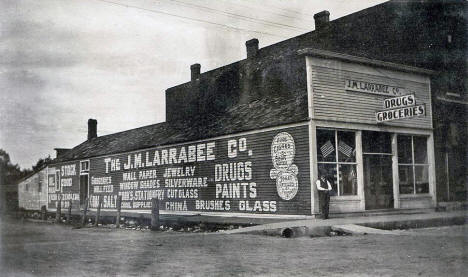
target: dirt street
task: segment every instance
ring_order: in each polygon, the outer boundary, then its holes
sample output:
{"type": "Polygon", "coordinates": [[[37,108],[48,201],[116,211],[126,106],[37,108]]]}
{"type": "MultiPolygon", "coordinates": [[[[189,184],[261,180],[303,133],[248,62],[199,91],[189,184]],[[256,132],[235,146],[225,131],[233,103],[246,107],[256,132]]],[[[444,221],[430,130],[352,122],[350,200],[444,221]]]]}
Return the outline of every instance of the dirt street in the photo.
{"type": "Polygon", "coordinates": [[[406,231],[408,235],[397,236],[389,235],[375,235],[288,239],[282,238],[251,235],[234,235],[168,232],[158,233],[147,231],[115,230],[100,228],[73,229],[69,226],[27,222],[5,221],[0,224],[0,276],[7,276],[343,276],[466,276],[468,260],[468,225],[422,229],[406,231]]]}

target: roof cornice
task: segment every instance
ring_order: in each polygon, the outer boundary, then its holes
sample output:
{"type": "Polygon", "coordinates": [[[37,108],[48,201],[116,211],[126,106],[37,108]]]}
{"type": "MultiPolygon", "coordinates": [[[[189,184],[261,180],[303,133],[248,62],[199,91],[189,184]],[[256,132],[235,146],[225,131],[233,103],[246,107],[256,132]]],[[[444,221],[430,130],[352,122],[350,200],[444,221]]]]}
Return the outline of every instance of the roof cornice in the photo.
{"type": "Polygon", "coordinates": [[[324,50],[312,48],[305,48],[297,51],[298,55],[312,56],[333,59],[349,62],[357,63],[361,64],[375,66],[395,70],[406,72],[423,74],[426,75],[433,75],[437,72],[431,70],[400,64],[362,57],[355,56],[346,54],[340,53],[324,50]]]}

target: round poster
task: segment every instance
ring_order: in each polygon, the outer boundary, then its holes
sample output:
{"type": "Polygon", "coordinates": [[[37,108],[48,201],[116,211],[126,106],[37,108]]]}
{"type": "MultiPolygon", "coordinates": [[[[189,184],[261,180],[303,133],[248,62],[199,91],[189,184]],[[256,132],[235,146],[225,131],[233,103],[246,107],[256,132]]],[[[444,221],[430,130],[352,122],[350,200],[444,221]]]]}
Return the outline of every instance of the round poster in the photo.
{"type": "Polygon", "coordinates": [[[289,133],[285,132],[281,132],[275,136],[272,143],[271,152],[272,159],[273,165],[277,170],[282,171],[286,171],[292,164],[294,159],[295,153],[295,145],[293,137],[289,133]]]}
{"type": "Polygon", "coordinates": [[[298,191],[298,180],[295,174],[291,172],[283,172],[278,175],[278,176],[276,180],[277,191],[279,196],[283,199],[286,200],[290,200],[295,197],[298,191]]]}

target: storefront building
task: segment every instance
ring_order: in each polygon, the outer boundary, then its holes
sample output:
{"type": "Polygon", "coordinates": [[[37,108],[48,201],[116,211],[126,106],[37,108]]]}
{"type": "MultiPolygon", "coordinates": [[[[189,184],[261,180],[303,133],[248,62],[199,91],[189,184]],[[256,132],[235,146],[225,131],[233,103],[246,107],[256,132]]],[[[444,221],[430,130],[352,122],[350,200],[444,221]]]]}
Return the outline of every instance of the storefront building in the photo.
{"type": "MultiPolygon", "coordinates": [[[[58,200],[62,198],[62,207],[82,207],[88,197],[91,210],[96,209],[101,198],[103,210],[115,211],[120,195],[122,211],[129,213],[150,213],[153,197],[158,199],[161,214],[257,217],[307,217],[319,214],[318,195],[314,184],[319,172],[328,176],[336,193],[331,202],[331,213],[343,213],[382,209],[435,208],[434,152],[430,88],[430,71],[314,49],[304,49],[295,54],[305,74],[305,89],[300,89],[298,98],[288,94],[277,97],[270,96],[279,107],[272,110],[273,104],[256,100],[219,114],[214,121],[196,118],[184,125],[178,121],[170,121],[97,138],[96,121],[90,119],[88,140],[70,151],[48,168],[48,209],[53,211],[58,200]],[[246,124],[234,124],[238,117],[249,118],[246,124]],[[205,130],[200,130],[193,122],[204,120],[205,130]]],[[[193,74],[191,88],[203,86],[199,74],[193,74]]]]}
{"type": "MultiPolygon", "coordinates": [[[[337,195],[331,197],[330,212],[350,212],[379,209],[406,209],[435,207],[436,201],[434,159],[434,148],[431,113],[430,71],[413,68],[319,50],[306,49],[299,52],[306,57],[310,119],[312,177],[325,174],[332,179],[332,186],[337,195]]],[[[315,211],[319,208],[314,203],[315,211]]],[[[312,199],[318,199],[316,194],[312,199]]]]}

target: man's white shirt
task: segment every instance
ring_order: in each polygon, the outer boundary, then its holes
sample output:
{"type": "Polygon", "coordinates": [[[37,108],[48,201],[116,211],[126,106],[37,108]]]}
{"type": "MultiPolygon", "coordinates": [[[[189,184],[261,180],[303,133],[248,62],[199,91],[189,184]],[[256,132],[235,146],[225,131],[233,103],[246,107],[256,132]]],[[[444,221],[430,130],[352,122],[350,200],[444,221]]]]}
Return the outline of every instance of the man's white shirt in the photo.
{"type": "Polygon", "coordinates": [[[328,186],[328,189],[327,189],[322,188],[320,184],[321,182],[321,181],[319,178],[316,182],[317,189],[322,191],[326,191],[329,190],[328,191],[332,190],[332,187],[329,181],[328,180],[326,181],[328,186]]]}

